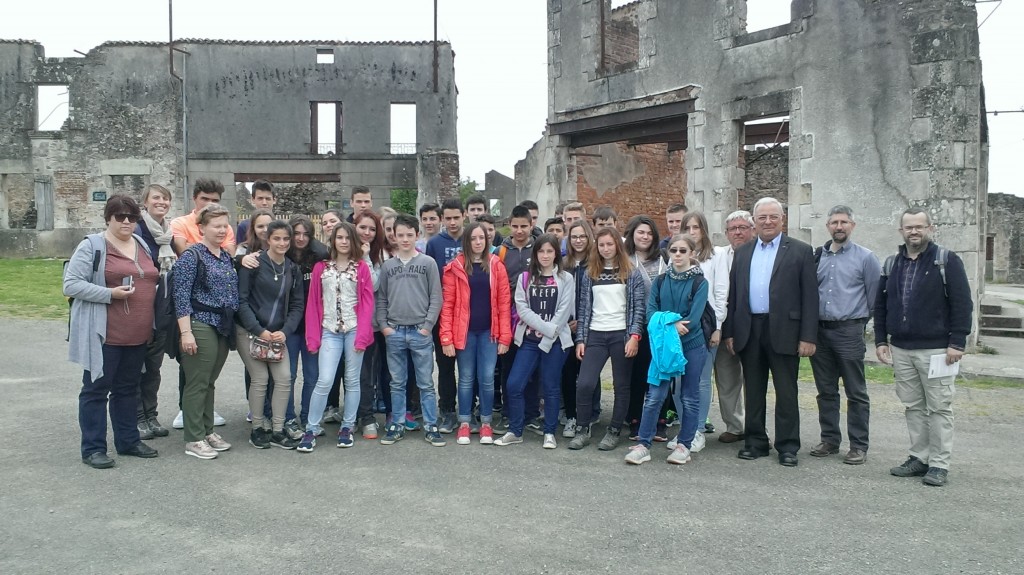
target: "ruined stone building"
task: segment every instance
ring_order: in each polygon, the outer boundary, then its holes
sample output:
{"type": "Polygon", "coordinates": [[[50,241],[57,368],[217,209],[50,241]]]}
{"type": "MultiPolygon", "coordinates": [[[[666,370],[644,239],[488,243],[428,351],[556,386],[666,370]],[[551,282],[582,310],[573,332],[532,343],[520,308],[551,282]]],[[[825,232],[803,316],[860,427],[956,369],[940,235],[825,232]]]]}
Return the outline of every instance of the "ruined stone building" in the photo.
{"type": "Polygon", "coordinates": [[[370,186],[376,205],[389,203],[394,192],[432,198],[457,193],[459,170],[457,148],[454,55],[449,43],[264,42],[183,40],[173,43],[107,42],[76,58],[46,58],[43,46],[32,41],[0,40],[0,255],[66,255],[88,229],[102,226],[102,202],[114,192],[138,193],[149,183],[161,183],[174,191],[173,215],[191,210],[191,185],[199,177],[213,177],[225,184],[224,203],[234,210],[245,207],[245,199],[235,195],[241,184],[262,178],[276,183],[280,192],[278,211],[308,213],[348,201],[351,185],[370,186]],[[38,131],[37,89],[51,85],[68,86],[70,109],[68,119],[59,130],[38,131]],[[391,115],[396,106],[415,117],[414,138],[391,142],[391,115]]]}
{"type": "Polygon", "coordinates": [[[899,212],[910,206],[925,207],[938,227],[937,240],[963,256],[975,291],[983,285],[987,151],[975,3],[956,0],[792,0],[789,23],[752,33],[746,30],[747,0],[641,0],[612,8],[611,0],[548,0],[549,102],[546,133],[516,168],[517,197],[535,199],[544,209],[571,198],[615,207],[623,220],[637,213],[663,214],[665,205],[681,200],[707,214],[718,244],[722,244],[723,218],[737,208],[750,209],[757,197],[774,194],[788,204],[788,233],[819,246],[826,240],[825,217],[832,205],[850,205],[857,214],[856,240],[880,254],[893,252],[900,239],[896,229],[899,212]],[[779,118],[764,125],[757,120],[779,118]]]}

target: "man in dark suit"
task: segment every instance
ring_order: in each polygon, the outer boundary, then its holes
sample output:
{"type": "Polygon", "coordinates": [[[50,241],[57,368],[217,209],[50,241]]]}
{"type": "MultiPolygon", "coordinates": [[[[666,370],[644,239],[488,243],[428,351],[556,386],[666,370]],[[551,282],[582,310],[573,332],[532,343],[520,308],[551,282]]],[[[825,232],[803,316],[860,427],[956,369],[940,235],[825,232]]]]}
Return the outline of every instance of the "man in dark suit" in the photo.
{"type": "Polygon", "coordinates": [[[738,458],[750,460],[769,455],[769,442],[766,430],[766,398],[769,370],[776,390],[775,433],[780,465],[796,466],[800,443],[797,378],[800,358],[814,355],[817,337],[819,296],[812,248],[807,244],[782,234],[785,218],[783,205],[775,198],[763,198],[755,204],[753,214],[757,239],[736,249],[730,277],[730,290],[727,318],[723,326],[723,343],[729,353],[739,354],[744,371],[745,419],[745,444],[738,458]]]}

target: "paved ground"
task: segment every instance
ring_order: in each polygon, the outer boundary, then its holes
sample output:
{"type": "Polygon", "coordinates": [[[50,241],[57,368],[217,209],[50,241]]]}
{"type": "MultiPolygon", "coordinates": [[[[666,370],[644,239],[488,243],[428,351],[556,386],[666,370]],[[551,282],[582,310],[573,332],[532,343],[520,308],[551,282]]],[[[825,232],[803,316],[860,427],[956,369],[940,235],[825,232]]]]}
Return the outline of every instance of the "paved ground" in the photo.
{"type": "MultiPolygon", "coordinates": [[[[220,432],[236,447],[213,462],[184,456],[181,432],[149,443],[162,453],[155,461],[120,458],[114,470],[94,471],[79,462],[76,411],[80,372],[66,362],[65,323],[2,320],[6,340],[0,348],[0,387],[8,399],[0,407],[7,439],[1,444],[0,573],[232,573],[329,572],[648,573],[1024,573],[1021,475],[1024,469],[1016,439],[1024,413],[1024,389],[959,389],[957,399],[957,440],[949,486],[940,489],[889,476],[888,467],[904,460],[907,437],[900,409],[890,386],[873,386],[872,448],[866,466],[846,467],[837,458],[815,459],[805,455],[818,437],[811,382],[802,385],[804,447],[798,469],[783,468],[772,458],[749,462],[736,459],[736,447],[714,442],[683,469],[664,464],[665,448],[655,447],[656,460],[637,468],[623,464],[624,447],[617,452],[542,450],[536,436],[514,447],[429,447],[417,432],[393,447],[359,441],[348,451],[325,445],[310,455],[276,449],[261,451],[247,446],[240,361],[233,355],[219,388],[218,410],[230,421],[220,432]]],[[[161,393],[167,425],[175,413],[176,387],[169,384],[161,393]]]]}

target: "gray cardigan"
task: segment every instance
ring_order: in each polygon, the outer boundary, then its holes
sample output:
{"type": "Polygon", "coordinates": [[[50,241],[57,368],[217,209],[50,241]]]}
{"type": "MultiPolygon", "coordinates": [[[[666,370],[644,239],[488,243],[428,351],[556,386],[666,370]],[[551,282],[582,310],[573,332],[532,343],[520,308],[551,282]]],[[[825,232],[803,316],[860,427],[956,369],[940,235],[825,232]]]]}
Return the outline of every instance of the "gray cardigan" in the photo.
{"type": "MultiPolygon", "coordinates": [[[[106,244],[103,232],[88,235],[78,245],[67,266],[63,280],[63,295],[74,298],[70,313],[69,348],[69,361],[77,364],[90,373],[92,380],[96,381],[103,376],[103,345],[106,338],[107,316],[107,306],[112,302],[112,290],[106,287],[105,276],[106,244]],[[98,250],[98,265],[93,272],[93,260],[98,250]]],[[[151,255],[148,247],[142,237],[132,234],[145,254],[151,255]]]]}
{"type": "Polygon", "coordinates": [[[530,306],[528,290],[523,288],[523,278],[526,274],[525,270],[516,283],[514,301],[520,320],[515,331],[514,338],[515,344],[521,347],[527,325],[542,333],[542,338],[537,348],[546,353],[550,350],[557,336],[561,348],[565,349],[573,346],[573,339],[567,323],[572,315],[575,302],[575,283],[572,276],[568,272],[560,271],[555,277],[558,293],[558,297],[555,312],[550,322],[545,322],[530,306]]]}

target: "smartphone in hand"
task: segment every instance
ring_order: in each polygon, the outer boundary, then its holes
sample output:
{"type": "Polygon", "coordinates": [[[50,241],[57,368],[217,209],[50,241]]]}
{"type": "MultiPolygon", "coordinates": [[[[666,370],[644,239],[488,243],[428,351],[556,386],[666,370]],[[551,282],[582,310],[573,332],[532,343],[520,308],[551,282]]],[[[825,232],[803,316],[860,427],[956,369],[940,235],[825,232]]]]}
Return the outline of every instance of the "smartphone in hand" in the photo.
{"type": "Polygon", "coordinates": [[[134,281],[132,276],[125,276],[122,282],[122,286],[131,289],[135,288],[134,287],[134,281]]]}

